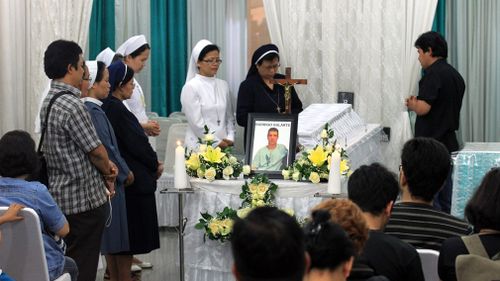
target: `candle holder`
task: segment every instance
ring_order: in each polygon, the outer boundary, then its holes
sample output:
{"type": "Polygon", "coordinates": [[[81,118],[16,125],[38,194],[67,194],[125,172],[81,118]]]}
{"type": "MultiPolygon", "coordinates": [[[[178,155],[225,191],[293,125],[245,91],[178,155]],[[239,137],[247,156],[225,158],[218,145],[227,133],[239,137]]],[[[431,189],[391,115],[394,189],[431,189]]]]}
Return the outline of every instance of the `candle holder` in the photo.
{"type": "Polygon", "coordinates": [[[177,231],[178,232],[179,252],[179,281],[185,281],[184,266],[184,233],[186,225],[188,220],[183,214],[183,209],[184,195],[190,193],[194,193],[194,188],[185,188],[181,189],[173,188],[166,188],[160,191],[161,194],[178,194],[178,223],[179,223],[177,231]]]}

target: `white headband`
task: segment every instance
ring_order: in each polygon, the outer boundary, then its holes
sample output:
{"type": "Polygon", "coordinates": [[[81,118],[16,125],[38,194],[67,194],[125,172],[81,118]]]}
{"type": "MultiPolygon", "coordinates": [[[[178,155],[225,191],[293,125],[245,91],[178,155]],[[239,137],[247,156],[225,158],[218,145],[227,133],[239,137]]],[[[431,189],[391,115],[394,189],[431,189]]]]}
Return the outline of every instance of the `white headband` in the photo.
{"type": "Polygon", "coordinates": [[[123,76],[118,86],[118,87],[122,86],[122,84],[126,76],[127,70],[127,64],[123,63],[123,64],[125,67],[124,75],[123,76]]]}
{"type": "Polygon", "coordinates": [[[270,50],[268,51],[263,54],[256,60],[255,65],[257,65],[260,60],[261,60],[267,55],[271,53],[275,53],[277,54],[279,53],[275,50],[270,50]]]}
{"type": "Polygon", "coordinates": [[[201,52],[205,47],[209,45],[213,45],[213,43],[205,39],[202,39],[196,44],[192,51],[189,63],[188,71],[186,77],[186,81],[184,82],[188,82],[190,80],[195,77],[198,72],[197,63],[199,56],[201,52]]]}
{"type": "Polygon", "coordinates": [[[95,82],[98,70],[98,68],[97,61],[86,61],[85,64],[88,68],[89,72],[89,84],[88,89],[90,89],[93,85],[95,82]]]}

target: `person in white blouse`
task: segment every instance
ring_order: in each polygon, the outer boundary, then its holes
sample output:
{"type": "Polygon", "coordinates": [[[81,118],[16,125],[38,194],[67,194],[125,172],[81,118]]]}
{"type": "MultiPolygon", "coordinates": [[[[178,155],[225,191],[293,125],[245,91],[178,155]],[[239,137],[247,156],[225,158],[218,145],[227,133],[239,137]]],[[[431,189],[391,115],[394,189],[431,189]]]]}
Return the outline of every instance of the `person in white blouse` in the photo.
{"type": "MultiPolygon", "coordinates": [[[[143,69],[150,54],[150,47],[144,35],[137,35],[129,38],[116,50],[116,54],[123,57],[123,62],[137,74],[143,69]]],[[[135,87],[131,98],[125,101],[124,102],[125,106],[134,114],[145,131],[148,136],[158,136],[160,133],[160,128],[157,122],[149,119],[146,114],[145,101],[144,95],[141,87],[134,77],[134,83],[135,87]]]]}
{"type": "Polygon", "coordinates": [[[215,77],[221,62],[219,48],[207,40],[200,40],[195,46],[192,51],[186,81],[181,93],[181,98],[182,110],[185,114],[189,125],[185,137],[185,146],[190,150],[197,148],[198,144],[198,138],[203,138],[205,132],[204,127],[206,125],[214,136],[214,145],[225,148],[233,145],[235,134],[235,119],[228,86],[227,82],[215,77]]]}

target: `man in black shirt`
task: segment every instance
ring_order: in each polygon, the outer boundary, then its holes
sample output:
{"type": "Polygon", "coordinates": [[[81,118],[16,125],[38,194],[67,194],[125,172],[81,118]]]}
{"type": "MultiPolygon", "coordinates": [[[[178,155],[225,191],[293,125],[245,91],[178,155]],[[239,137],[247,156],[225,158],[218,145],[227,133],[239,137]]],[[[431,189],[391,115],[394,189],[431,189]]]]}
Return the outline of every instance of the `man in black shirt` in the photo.
{"type": "Polygon", "coordinates": [[[380,164],[376,163],[368,166],[364,165],[359,168],[349,177],[348,186],[348,192],[349,198],[361,208],[370,230],[368,239],[365,245],[362,253],[355,262],[355,267],[361,264],[371,267],[377,275],[382,275],[388,278],[392,281],[405,280],[415,281],[424,280],[420,258],[414,247],[393,236],[384,233],[383,229],[389,219],[393,205],[399,193],[399,187],[395,175],[390,172],[380,164]]]}
{"type": "MultiPolygon", "coordinates": [[[[438,32],[427,32],[419,36],[415,43],[419,56],[418,58],[424,71],[424,75],[419,83],[419,93],[417,97],[411,95],[406,101],[406,106],[417,114],[415,129],[415,137],[428,137],[433,138],[444,144],[450,153],[458,150],[458,143],[455,132],[459,127],[460,111],[465,90],[465,83],[461,75],[450,65],[446,62],[447,54],[447,44],[444,38],[438,32]]],[[[451,183],[451,172],[447,181],[442,190],[438,195],[435,201],[435,206],[445,212],[450,213],[452,188],[451,183]]]]}

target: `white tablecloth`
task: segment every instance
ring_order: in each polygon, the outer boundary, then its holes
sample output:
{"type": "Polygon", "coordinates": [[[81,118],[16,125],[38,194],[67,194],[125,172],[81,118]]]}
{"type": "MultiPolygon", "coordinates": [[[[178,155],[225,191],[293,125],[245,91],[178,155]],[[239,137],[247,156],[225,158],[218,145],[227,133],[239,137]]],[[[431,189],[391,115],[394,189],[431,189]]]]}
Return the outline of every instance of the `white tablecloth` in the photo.
{"type": "MultiPolygon", "coordinates": [[[[194,228],[200,217],[200,213],[205,212],[212,214],[222,210],[226,205],[236,209],[240,207],[241,203],[239,196],[244,180],[231,180],[227,181],[221,180],[211,182],[199,179],[190,179],[190,185],[195,189],[195,193],[185,195],[184,215],[188,218],[184,236],[185,254],[185,266],[186,280],[206,281],[210,280],[234,280],[231,274],[231,267],[233,262],[229,242],[222,243],[203,238],[203,231],[194,228]]],[[[327,185],[322,183],[317,184],[279,180],[271,180],[279,186],[276,198],[278,208],[292,208],[298,218],[307,217],[311,208],[321,202],[324,198],[314,197],[314,194],[326,192],[327,185]]],[[[160,198],[162,197],[169,202],[178,200],[176,194],[160,194],[160,198]]],[[[158,188],[163,187],[163,181],[159,180],[158,188]]],[[[346,181],[342,181],[343,188],[345,192],[346,181]]]]}

